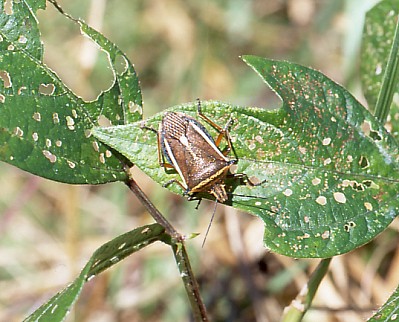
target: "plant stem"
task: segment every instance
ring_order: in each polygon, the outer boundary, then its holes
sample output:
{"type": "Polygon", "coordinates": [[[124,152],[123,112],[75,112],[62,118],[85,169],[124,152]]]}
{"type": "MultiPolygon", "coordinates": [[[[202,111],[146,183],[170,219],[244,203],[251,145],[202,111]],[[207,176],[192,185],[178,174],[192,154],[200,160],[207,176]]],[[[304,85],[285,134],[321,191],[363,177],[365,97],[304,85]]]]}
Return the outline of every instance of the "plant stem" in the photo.
{"type": "Polygon", "coordinates": [[[188,295],[193,312],[193,317],[195,322],[205,321],[209,321],[207,314],[205,305],[204,305],[199,292],[199,287],[194,275],[193,274],[189,259],[183,242],[172,244],[172,247],[176,261],[178,265],[179,271],[185,286],[186,292],[188,295]]]}
{"type": "Polygon", "coordinates": [[[127,184],[130,190],[134,193],[139,200],[154,219],[154,220],[165,228],[166,233],[170,235],[174,239],[179,241],[183,241],[184,237],[179,233],[175,229],[163,215],[159,211],[152,203],[137,184],[134,179],[130,177],[128,181],[127,180],[127,184]]]}
{"type": "Polygon", "coordinates": [[[328,271],[329,265],[331,261],[331,258],[321,260],[321,261],[312,274],[308,282],[302,289],[297,296],[285,310],[283,316],[281,320],[283,322],[292,322],[301,321],[303,317],[307,311],[310,307],[313,300],[315,294],[322,280],[328,271]]]}
{"type": "Polygon", "coordinates": [[[185,242],[184,244],[185,237],[178,233],[172,225],[168,221],[158,210],[144,193],[131,176],[129,176],[129,180],[126,183],[130,189],[137,197],[158,224],[162,225],[165,229],[165,232],[172,237],[171,240],[163,240],[172,247],[179,271],[185,287],[186,292],[190,302],[195,322],[205,321],[209,321],[207,316],[206,309],[201,297],[198,284],[193,273],[188,255],[185,248],[185,242]]]}

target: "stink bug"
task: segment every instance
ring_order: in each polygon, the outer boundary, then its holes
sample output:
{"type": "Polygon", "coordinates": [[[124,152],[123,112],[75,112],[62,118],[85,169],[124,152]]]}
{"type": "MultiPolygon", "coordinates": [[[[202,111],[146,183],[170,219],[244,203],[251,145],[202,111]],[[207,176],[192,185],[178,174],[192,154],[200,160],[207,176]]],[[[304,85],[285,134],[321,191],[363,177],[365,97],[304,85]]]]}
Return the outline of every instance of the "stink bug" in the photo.
{"type": "Polygon", "coordinates": [[[219,203],[223,203],[227,201],[228,197],[226,191],[224,182],[233,164],[237,163],[237,159],[229,159],[227,156],[232,147],[228,131],[231,121],[230,119],[223,129],[201,113],[201,106],[198,101],[198,115],[212,126],[220,133],[215,141],[202,124],[193,118],[183,113],[177,112],[166,112],[161,122],[157,133],[158,137],[158,156],[160,165],[166,169],[171,168],[177,171],[182,181],[181,182],[175,179],[169,181],[166,185],[170,184],[174,182],[180,185],[184,190],[186,195],[193,199],[197,193],[205,192],[214,196],[219,203]],[[223,138],[225,138],[227,145],[227,149],[223,152],[218,148],[223,138]]]}

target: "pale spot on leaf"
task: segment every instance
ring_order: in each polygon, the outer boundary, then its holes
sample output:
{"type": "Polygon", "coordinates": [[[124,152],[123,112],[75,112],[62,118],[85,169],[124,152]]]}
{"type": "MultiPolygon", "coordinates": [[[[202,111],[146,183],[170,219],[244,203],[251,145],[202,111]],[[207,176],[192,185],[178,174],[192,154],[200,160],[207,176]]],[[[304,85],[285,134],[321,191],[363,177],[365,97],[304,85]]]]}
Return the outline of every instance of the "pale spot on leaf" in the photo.
{"type": "Polygon", "coordinates": [[[264,142],[263,138],[259,135],[257,135],[256,134],[255,139],[258,143],[263,144],[264,142]]]}
{"type": "Polygon", "coordinates": [[[328,239],[330,235],[330,232],[328,231],[324,231],[322,235],[320,236],[324,239],[328,239]]]}
{"type": "Polygon", "coordinates": [[[97,141],[94,141],[92,144],[94,151],[99,152],[99,145],[97,141]]]}
{"type": "Polygon", "coordinates": [[[14,128],[14,132],[13,130],[14,135],[21,137],[22,137],[24,133],[22,129],[19,127],[14,128]]]}
{"type": "Polygon", "coordinates": [[[130,113],[134,113],[139,112],[141,115],[142,113],[142,109],[140,105],[136,104],[132,101],[129,101],[128,105],[129,111],[130,113]]]}
{"type": "Polygon", "coordinates": [[[72,169],[76,167],[76,164],[74,162],[67,160],[68,166],[72,169]]]}
{"type": "Polygon", "coordinates": [[[305,147],[301,147],[300,145],[299,150],[299,152],[302,154],[306,154],[307,150],[305,147]]]}
{"type": "Polygon", "coordinates": [[[100,162],[104,164],[105,162],[105,160],[104,153],[100,153],[100,154],[99,158],[100,162]]]}
{"type": "Polygon", "coordinates": [[[52,117],[53,119],[53,123],[55,124],[59,124],[60,120],[59,119],[58,113],[53,113],[52,117]]]}
{"type": "Polygon", "coordinates": [[[73,118],[70,116],[66,116],[67,126],[69,130],[74,130],[75,128],[74,123],[75,125],[73,118]]]}
{"type": "Polygon", "coordinates": [[[322,142],[323,145],[325,146],[330,144],[331,142],[331,138],[324,138],[322,142]]]}
{"type": "Polygon", "coordinates": [[[317,185],[321,183],[321,179],[317,178],[313,178],[315,179],[312,179],[312,183],[313,185],[317,185]]]}
{"type": "Polygon", "coordinates": [[[288,197],[292,195],[293,193],[293,191],[292,190],[287,188],[283,193],[284,195],[288,197]]]}
{"type": "Polygon", "coordinates": [[[326,197],[322,196],[320,196],[316,198],[316,202],[321,205],[323,206],[327,204],[327,200],[326,197]]]}
{"type": "Polygon", "coordinates": [[[23,44],[27,43],[27,39],[24,35],[20,35],[18,39],[18,42],[22,44],[23,44]]]}
{"type": "Polygon", "coordinates": [[[40,122],[41,120],[41,114],[38,112],[34,112],[33,116],[32,117],[35,121],[40,122]]]}
{"type": "Polygon", "coordinates": [[[148,234],[146,233],[150,232],[150,228],[149,227],[145,227],[141,232],[143,234],[148,234]]]}
{"type": "Polygon", "coordinates": [[[339,203],[346,203],[346,196],[341,192],[336,192],[332,194],[334,195],[333,196],[336,202],[337,201],[339,203]]]}
{"type": "Polygon", "coordinates": [[[12,15],[13,13],[13,1],[11,0],[5,0],[4,3],[4,11],[6,14],[7,15],[12,15]]]}
{"type": "Polygon", "coordinates": [[[52,163],[55,163],[57,159],[57,157],[49,151],[47,150],[43,150],[42,152],[45,157],[52,163]]]}
{"type": "Polygon", "coordinates": [[[364,203],[365,208],[369,211],[372,211],[373,209],[373,207],[371,203],[367,202],[364,203]]]}
{"type": "Polygon", "coordinates": [[[22,95],[27,88],[26,86],[22,86],[18,89],[17,93],[18,95],[22,95]]]}
{"type": "Polygon", "coordinates": [[[38,133],[34,132],[32,135],[32,137],[35,142],[38,141],[38,133]]]}

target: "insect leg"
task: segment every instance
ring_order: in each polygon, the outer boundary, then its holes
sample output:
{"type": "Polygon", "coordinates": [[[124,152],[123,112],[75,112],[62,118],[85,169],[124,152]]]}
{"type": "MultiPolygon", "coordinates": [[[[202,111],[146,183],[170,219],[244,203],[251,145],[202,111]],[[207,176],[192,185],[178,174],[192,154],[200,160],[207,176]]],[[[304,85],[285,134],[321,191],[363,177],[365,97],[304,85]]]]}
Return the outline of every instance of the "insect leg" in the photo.
{"type": "Polygon", "coordinates": [[[216,140],[215,139],[215,144],[218,148],[224,136],[228,146],[226,150],[222,152],[224,154],[223,155],[227,156],[230,151],[232,150],[232,146],[230,136],[228,131],[233,121],[234,120],[230,117],[224,128],[221,127],[206,116],[202,113],[202,111],[200,99],[197,99],[197,111],[198,115],[217,130],[218,130],[219,134],[216,140]]]}
{"type": "Polygon", "coordinates": [[[168,181],[164,184],[163,183],[163,187],[166,187],[171,184],[174,183],[178,184],[184,191],[187,191],[187,189],[181,182],[176,179],[172,179],[168,181]]]}
{"type": "Polygon", "coordinates": [[[165,170],[168,169],[174,169],[174,167],[173,165],[166,162],[165,161],[164,156],[162,152],[161,143],[161,137],[159,129],[158,131],[151,127],[145,125],[141,125],[141,128],[149,130],[156,133],[157,137],[158,155],[158,161],[160,166],[165,168],[165,170]]]}

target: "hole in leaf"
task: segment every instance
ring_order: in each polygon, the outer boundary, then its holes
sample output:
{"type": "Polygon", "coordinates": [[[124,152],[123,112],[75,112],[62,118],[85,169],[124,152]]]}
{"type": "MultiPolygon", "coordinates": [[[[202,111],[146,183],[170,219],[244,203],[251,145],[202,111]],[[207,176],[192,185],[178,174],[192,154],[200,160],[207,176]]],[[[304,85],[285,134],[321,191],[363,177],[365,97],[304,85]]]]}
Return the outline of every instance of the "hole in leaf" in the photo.
{"type": "Polygon", "coordinates": [[[45,95],[52,95],[54,93],[55,89],[55,88],[54,84],[50,84],[52,83],[48,84],[40,84],[39,89],[39,93],[45,95]]]}
{"type": "Polygon", "coordinates": [[[363,184],[353,181],[352,183],[351,181],[351,186],[354,190],[359,191],[363,191],[365,190],[365,186],[363,184]]]}
{"type": "Polygon", "coordinates": [[[360,167],[363,169],[368,168],[370,165],[368,160],[367,157],[363,156],[361,156],[359,162],[360,167]]]}
{"type": "Polygon", "coordinates": [[[377,141],[381,141],[382,139],[382,138],[378,132],[376,131],[370,131],[370,136],[373,140],[377,141]]]}
{"type": "Polygon", "coordinates": [[[349,222],[344,225],[344,229],[347,233],[348,232],[352,229],[356,227],[356,223],[352,221],[349,222]]]}
{"type": "Polygon", "coordinates": [[[379,185],[374,182],[375,181],[369,180],[365,180],[361,183],[364,183],[362,184],[368,188],[377,189],[379,189],[379,185]]]}
{"type": "Polygon", "coordinates": [[[11,78],[8,72],[4,71],[5,70],[0,70],[0,77],[3,81],[4,85],[4,88],[10,88],[12,85],[11,78]]]}
{"type": "Polygon", "coordinates": [[[112,125],[112,123],[108,118],[103,115],[101,115],[99,116],[97,121],[99,126],[102,127],[108,127],[112,125]]]}

